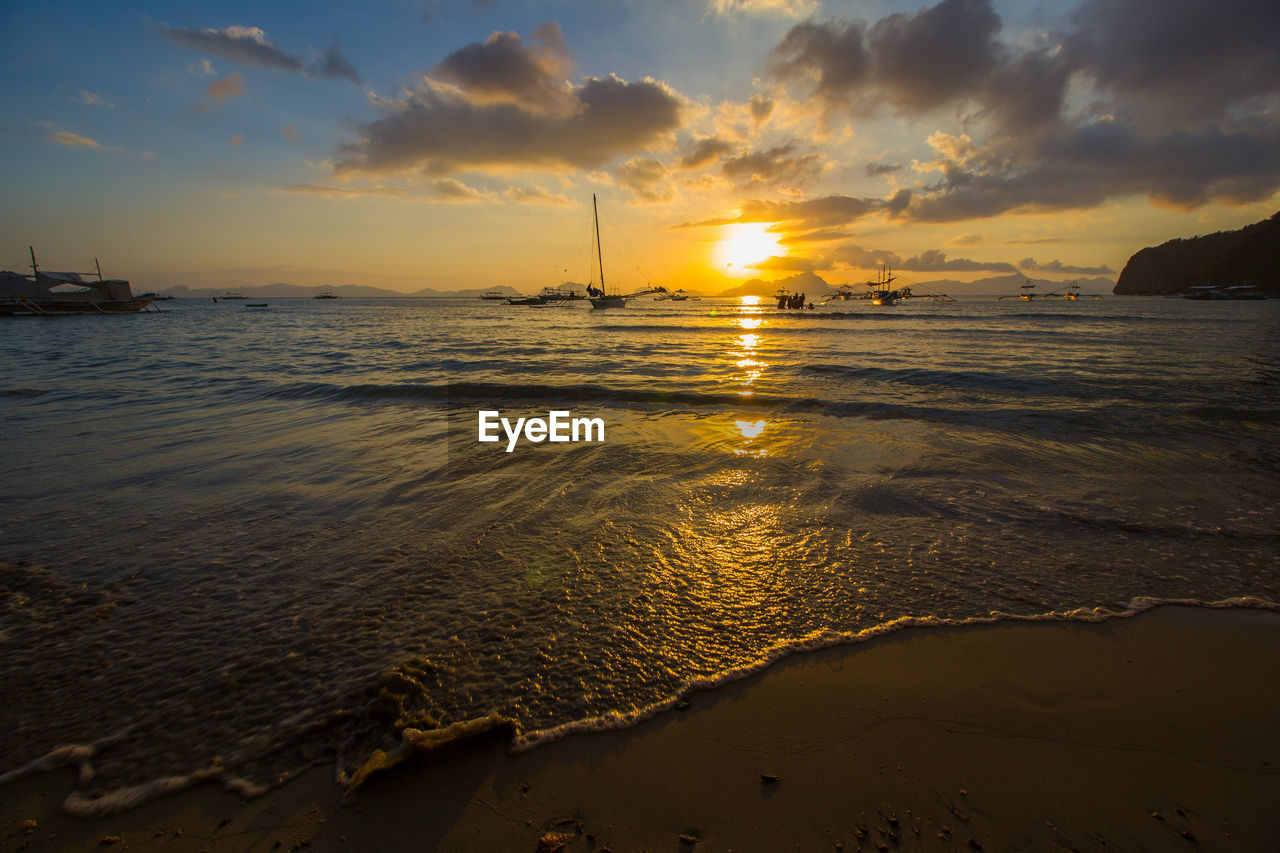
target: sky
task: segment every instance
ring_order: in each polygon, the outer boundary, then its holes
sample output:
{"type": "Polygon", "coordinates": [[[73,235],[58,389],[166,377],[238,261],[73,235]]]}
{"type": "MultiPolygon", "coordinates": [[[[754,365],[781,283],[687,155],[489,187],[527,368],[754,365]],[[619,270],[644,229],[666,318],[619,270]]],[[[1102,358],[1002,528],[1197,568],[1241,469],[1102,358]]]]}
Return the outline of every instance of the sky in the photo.
{"type": "Polygon", "coordinates": [[[0,219],[0,266],[25,269],[29,244],[48,269],[102,270],[142,288],[359,284],[405,291],[510,286],[524,292],[591,276],[592,195],[598,196],[605,281],[624,290],[654,284],[715,293],[748,280],[861,282],[886,263],[910,281],[969,280],[1007,273],[1058,280],[1117,275],[1134,251],[1169,239],[1241,227],[1280,210],[1280,5],[1270,0],[962,0],[823,3],[818,0],[564,0],[376,0],[348,3],[122,3],[7,3],[0,7],[3,209],[0,219]]]}

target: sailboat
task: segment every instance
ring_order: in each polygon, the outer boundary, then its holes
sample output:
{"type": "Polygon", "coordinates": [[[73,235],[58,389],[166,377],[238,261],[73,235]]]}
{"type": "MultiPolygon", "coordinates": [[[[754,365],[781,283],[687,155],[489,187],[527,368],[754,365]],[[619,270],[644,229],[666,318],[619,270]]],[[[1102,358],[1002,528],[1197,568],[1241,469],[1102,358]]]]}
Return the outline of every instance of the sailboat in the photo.
{"type": "Polygon", "coordinates": [[[593,308],[606,308],[625,307],[627,300],[650,293],[667,293],[666,289],[661,287],[651,287],[625,295],[614,293],[607,293],[605,288],[598,216],[598,206],[596,196],[593,192],[593,214],[595,241],[597,253],[597,263],[600,275],[600,284],[598,288],[588,285],[587,294],[593,308]]]}

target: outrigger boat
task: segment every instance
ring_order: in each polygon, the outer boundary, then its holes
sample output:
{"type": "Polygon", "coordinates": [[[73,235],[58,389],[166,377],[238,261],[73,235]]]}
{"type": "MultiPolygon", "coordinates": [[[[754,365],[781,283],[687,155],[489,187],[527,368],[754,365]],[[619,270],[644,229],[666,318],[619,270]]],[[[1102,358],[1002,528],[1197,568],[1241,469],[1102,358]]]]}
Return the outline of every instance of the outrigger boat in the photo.
{"type": "Polygon", "coordinates": [[[34,315],[131,313],[141,311],[151,305],[156,296],[151,293],[134,296],[128,281],[103,278],[100,266],[95,258],[97,281],[81,278],[94,273],[55,272],[41,270],[37,265],[33,248],[29,247],[32,269],[32,276],[10,272],[0,273],[0,315],[34,315]]]}
{"type": "Polygon", "coordinates": [[[1200,285],[1189,288],[1188,292],[1182,294],[1182,298],[1197,300],[1263,300],[1268,299],[1269,295],[1261,291],[1254,285],[1240,285],[1224,287],[1212,285],[1200,285]]]}
{"type": "Polygon", "coordinates": [[[955,298],[943,293],[925,292],[914,292],[913,287],[919,288],[921,285],[893,288],[891,283],[897,278],[886,265],[881,270],[876,280],[863,283],[869,290],[859,293],[850,285],[842,285],[823,299],[823,304],[836,300],[865,300],[879,306],[892,306],[901,301],[914,298],[924,298],[942,302],[956,302],[955,298]]]}
{"type": "Polygon", "coordinates": [[[1034,291],[1036,285],[1028,280],[1020,288],[1020,292],[1016,294],[1009,294],[998,297],[997,301],[1009,298],[1017,298],[1023,301],[1032,301],[1037,295],[1034,291]]]}
{"type": "Polygon", "coordinates": [[[1072,301],[1077,301],[1081,298],[1096,299],[1102,299],[1100,295],[1089,293],[1082,293],[1077,282],[1072,281],[1068,286],[1065,292],[1053,292],[1044,294],[1042,298],[1062,298],[1072,301]]]}

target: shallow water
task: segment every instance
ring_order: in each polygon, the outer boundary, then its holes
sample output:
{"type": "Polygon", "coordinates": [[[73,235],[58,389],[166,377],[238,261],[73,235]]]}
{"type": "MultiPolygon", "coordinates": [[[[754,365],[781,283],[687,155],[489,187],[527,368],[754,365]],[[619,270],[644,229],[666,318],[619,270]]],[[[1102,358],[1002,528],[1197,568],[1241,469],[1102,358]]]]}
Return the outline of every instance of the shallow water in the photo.
{"type": "Polygon", "coordinates": [[[575,727],[619,725],[671,702],[692,684],[713,684],[793,649],[865,636],[906,619],[967,620],[1126,611],[1135,599],[1280,601],[1280,301],[1231,303],[1113,297],[1089,302],[916,301],[886,309],[857,303],[792,313],[726,301],[639,303],[608,313],[579,305],[533,309],[469,300],[272,300],[269,310],[191,300],[155,316],[10,319],[0,323],[0,418],[7,452],[0,458],[0,643],[0,774],[67,744],[95,745],[86,796],[213,768],[263,784],[336,757],[347,772],[407,728],[440,726],[497,712],[516,721],[524,744],[575,727]],[[605,421],[604,443],[481,444],[475,440],[482,408],[515,419],[560,410],[605,421]]]}

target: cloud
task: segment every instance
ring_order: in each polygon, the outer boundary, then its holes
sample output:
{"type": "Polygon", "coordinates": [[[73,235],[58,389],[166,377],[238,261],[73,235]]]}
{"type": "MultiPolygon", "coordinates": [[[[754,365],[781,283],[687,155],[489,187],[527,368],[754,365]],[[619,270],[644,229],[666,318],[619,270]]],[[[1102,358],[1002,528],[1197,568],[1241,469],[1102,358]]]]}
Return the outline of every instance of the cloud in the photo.
{"type": "Polygon", "coordinates": [[[952,245],[959,246],[970,246],[979,244],[984,241],[983,235],[976,233],[968,233],[957,236],[948,242],[952,245]]]}
{"type": "Polygon", "coordinates": [[[323,56],[317,69],[319,75],[324,77],[345,79],[358,85],[363,81],[355,68],[342,54],[339,40],[335,38],[323,56]]]}
{"type": "Polygon", "coordinates": [[[432,75],[436,80],[454,85],[466,91],[472,104],[508,103],[530,108],[550,109],[556,106],[572,107],[569,88],[563,81],[571,72],[574,64],[565,45],[558,25],[552,21],[535,29],[526,45],[515,32],[494,32],[483,42],[472,43],[451,54],[433,68],[432,75]]]}
{"type": "MultiPolygon", "coordinates": [[[[902,13],[887,16],[869,26],[862,20],[807,21],[792,28],[772,51],[770,69],[772,76],[787,82],[809,86],[827,113],[869,114],[886,102],[902,114],[914,115],[961,100],[986,96],[1000,72],[1017,64],[1008,62],[1009,51],[997,40],[1003,24],[987,0],[946,0],[910,15],[902,13]]],[[[1044,100],[1057,105],[1066,77],[1053,78],[1046,64],[1027,61],[1028,67],[1000,79],[1002,96],[1012,104],[1022,92],[1027,103],[1044,100]],[[1026,78],[1031,70],[1059,84],[1056,92],[1030,86],[1026,78]]]]}
{"type": "Polygon", "coordinates": [[[525,61],[527,67],[544,69],[554,30],[542,28],[535,44],[523,47],[506,36],[464,48],[442,62],[450,81],[429,77],[400,100],[375,99],[384,117],[360,126],[360,141],[341,147],[335,169],[338,176],[415,172],[441,176],[462,170],[543,170],[600,169],[619,157],[636,154],[659,145],[670,145],[672,132],[680,126],[684,101],[664,84],[650,79],[631,83],[616,77],[588,78],[578,86],[553,79],[548,73],[536,77],[534,90],[505,72],[525,61]],[[482,57],[500,51],[506,64],[485,73],[476,65],[471,47],[482,57]],[[510,55],[519,50],[526,53],[522,61],[510,55]]]}
{"type": "Polygon", "coordinates": [[[700,168],[716,161],[725,155],[735,150],[735,146],[731,143],[717,137],[707,137],[695,141],[689,152],[681,159],[680,164],[683,168],[690,169],[700,168]]]}
{"type": "Polygon", "coordinates": [[[86,90],[81,90],[78,96],[69,97],[68,100],[86,105],[100,106],[110,108],[114,108],[114,104],[104,99],[97,94],[86,90]]]}
{"type": "Polygon", "coordinates": [[[914,220],[941,222],[996,215],[1009,211],[1045,211],[1090,207],[1115,198],[1144,194],[1157,204],[1188,210],[1213,201],[1235,204],[1266,200],[1280,188],[1280,117],[1272,117],[1264,123],[1227,129],[1180,130],[1145,138],[1134,126],[1116,121],[1095,121],[1065,130],[1061,138],[1045,137],[1022,147],[1006,144],[961,151],[947,150],[926,167],[940,173],[940,179],[912,198],[905,215],[914,220]]]}
{"type": "Polygon", "coordinates": [[[231,146],[238,148],[241,144],[243,140],[243,134],[238,132],[233,134],[230,141],[231,146]]]}
{"type": "Polygon", "coordinates": [[[848,231],[837,229],[820,229],[816,230],[789,234],[778,237],[778,242],[783,245],[795,245],[816,242],[824,242],[847,239],[850,235],[848,231]]]}
{"type": "Polygon", "coordinates": [[[722,15],[747,14],[774,14],[792,17],[801,17],[811,14],[817,4],[813,0],[707,0],[707,6],[710,11],[722,15]]]}
{"type": "Polygon", "coordinates": [[[492,196],[451,178],[443,178],[432,182],[432,188],[437,198],[443,201],[452,202],[475,202],[489,200],[492,196]]]}
{"type": "Polygon", "coordinates": [[[199,62],[188,65],[188,71],[194,75],[199,76],[216,76],[217,72],[209,59],[205,58],[199,62]]]}
{"type": "Polygon", "coordinates": [[[883,211],[887,203],[880,199],[860,198],[841,195],[830,195],[797,201],[750,200],[743,203],[735,216],[682,223],[676,228],[705,227],[750,222],[773,223],[799,223],[800,227],[817,228],[835,227],[848,224],[875,212],[883,211]]]}
{"type": "Polygon", "coordinates": [[[1017,212],[1090,207],[1114,199],[1145,195],[1156,204],[1188,210],[1211,202],[1239,205],[1268,199],[1280,189],[1280,51],[1275,50],[1275,34],[1280,31],[1280,6],[1233,0],[1208,5],[1194,0],[1087,0],[1057,28],[1010,44],[1000,40],[1002,24],[988,0],[945,0],[914,14],[892,14],[872,24],[855,20],[807,21],[791,28],[772,51],[771,75],[814,99],[822,120],[870,114],[884,104],[913,119],[949,109],[966,130],[964,134],[935,133],[928,141],[937,156],[914,167],[927,178],[901,192],[884,207],[887,213],[907,220],[945,222],[1017,212]]]}
{"type": "Polygon", "coordinates": [[[50,133],[46,134],[45,138],[54,143],[69,147],[90,149],[115,155],[122,155],[128,157],[139,157],[145,159],[151,159],[156,156],[153,152],[141,151],[130,151],[118,146],[106,146],[93,139],[66,130],[57,130],[55,125],[45,122],[33,122],[38,126],[49,129],[50,133]]]}
{"type": "MultiPolygon", "coordinates": [[[[260,27],[233,25],[222,29],[206,28],[202,29],[174,28],[158,22],[155,27],[161,36],[173,42],[197,51],[221,56],[244,66],[257,66],[314,76],[343,78],[359,84],[360,78],[353,66],[343,56],[337,39],[331,44],[318,65],[310,64],[300,56],[283,51],[275,45],[260,27]]],[[[213,74],[210,64],[204,74],[213,74]]]]}
{"type": "Polygon", "coordinates": [[[773,114],[775,103],[773,99],[760,93],[756,93],[749,99],[748,108],[751,115],[757,125],[761,124],[768,120],[773,114]]]}
{"type": "Polygon", "coordinates": [[[792,27],[772,52],[771,72],[779,78],[813,83],[813,94],[831,104],[843,103],[867,82],[870,72],[870,59],[865,43],[865,24],[860,21],[835,21],[826,24],[810,21],[792,27]]]}
{"type": "Polygon", "coordinates": [[[898,163],[888,163],[886,162],[874,163],[868,162],[865,167],[866,173],[869,177],[876,177],[889,174],[893,174],[903,168],[902,164],[898,163]]]}
{"type": "Polygon", "coordinates": [[[61,145],[76,147],[82,147],[97,148],[101,147],[99,143],[92,139],[67,131],[55,131],[46,137],[52,141],[61,145]]]}
{"type": "Polygon", "coordinates": [[[866,249],[853,243],[846,243],[821,253],[818,259],[818,268],[828,268],[838,265],[845,265],[858,269],[875,268],[886,265],[895,270],[915,272],[968,272],[987,271],[1001,273],[1016,273],[1017,269],[1011,264],[999,261],[983,261],[964,258],[948,258],[942,250],[930,249],[913,256],[905,258],[892,251],[883,249],[866,249]]]}
{"type": "Polygon", "coordinates": [[[923,9],[914,15],[896,14],[885,17],[872,26],[868,33],[868,46],[878,79],[893,101],[905,110],[916,111],[932,108],[979,89],[998,61],[996,36],[1001,28],[1001,21],[987,0],[944,0],[935,6],[923,9]]]}
{"type": "Polygon", "coordinates": [[[296,141],[301,138],[301,134],[299,133],[294,125],[290,124],[282,127],[282,133],[287,140],[296,141]]]}
{"type": "Polygon", "coordinates": [[[353,188],[328,186],[308,184],[290,184],[275,189],[273,192],[308,195],[336,199],[378,198],[409,198],[408,190],[400,187],[386,186],[377,186],[362,188],[353,188]]]}
{"type": "Polygon", "coordinates": [[[649,202],[659,202],[669,200],[673,195],[673,190],[668,181],[669,171],[666,166],[656,159],[636,157],[627,161],[618,169],[616,174],[619,184],[630,190],[637,198],[649,202]]]}
{"type": "Polygon", "coordinates": [[[791,186],[798,186],[816,175],[821,170],[820,159],[815,153],[792,157],[793,145],[788,144],[773,147],[765,151],[754,151],[724,161],[721,170],[723,175],[741,186],[775,185],[781,183],[786,183],[791,186]]]}
{"type": "Polygon", "coordinates": [[[288,71],[303,72],[306,66],[300,57],[283,52],[272,43],[260,27],[230,26],[220,30],[211,28],[197,29],[171,28],[164,24],[156,24],[158,31],[164,38],[197,51],[219,55],[246,66],[263,66],[288,71]]]}
{"type": "Polygon", "coordinates": [[[210,83],[206,93],[209,98],[218,103],[223,103],[231,97],[244,95],[244,84],[243,77],[238,71],[227,77],[210,83]]]}
{"type": "Polygon", "coordinates": [[[931,249],[911,257],[894,261],[892,266],[902,270],[922,272],[955,272],[986,271],[1012,273],[1017,272],[1016,268],[1007,262],[989,261],[980,261],[964,258],[948,259],[942,250],[931,249]]]}
{"type": "Polygon", "coordinates": [[[1087,275],[1097,275],[1114,274],[1114,270],[1109,265],[1092,266],[1088,267],[1084,266],[1068,265],[1059,260],[1054,260],[1043,263],[1038,263],[1032,258],[1025,258],[1017,264],[1018,268],[1025,271],[1087,275]]]}
{"type": "Polygon", "coordinates": [[[541,187],[513,187],[508,188],[504,193],[505,197],[516,203],[544,204],[561,206],[573,204],[571,200],[562,194],[553,194],[541,187]]]}
{"type": "Polygon", "coordinates": [[[1166,128],[1189,121],[1226,118],[1237,107],[1259,96],[1275,96],[1280,78],[1280,52],[1277,48],[1277,36],[1280,32],[1280,5],[1249,0],[1216,0],[1211,4],[1194,0],[1084,0],[1071,19],[1075,29],[1064,40],[1064,49],[1074,67],[1088,74],[1106,93],[1149,121],[1164,120],[1166,128]]]}

